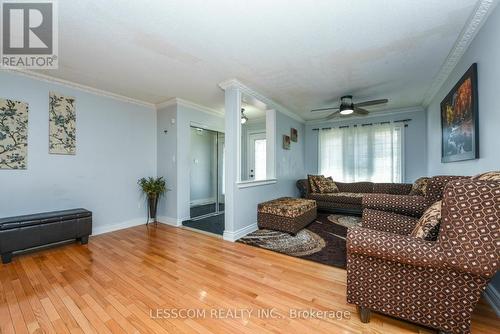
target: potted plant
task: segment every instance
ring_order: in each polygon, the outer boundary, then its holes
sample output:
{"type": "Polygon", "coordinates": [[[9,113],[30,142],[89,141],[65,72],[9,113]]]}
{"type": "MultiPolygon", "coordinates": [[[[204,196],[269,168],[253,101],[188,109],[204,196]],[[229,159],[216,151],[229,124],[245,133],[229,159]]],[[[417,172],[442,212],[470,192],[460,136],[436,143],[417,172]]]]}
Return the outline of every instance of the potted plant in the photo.
{"type": "Polygon", "coordinates": [[[168,190],[166,187],[166,183],[163,177],[153,178],[154,177],[142,178],[137,181],[142,190],[147,196],[148,204],[148,218],[147,225],[152,218],[154,223],[157,223],[156,216],[157,218],[157,207],[159,198],[168,190]]]}

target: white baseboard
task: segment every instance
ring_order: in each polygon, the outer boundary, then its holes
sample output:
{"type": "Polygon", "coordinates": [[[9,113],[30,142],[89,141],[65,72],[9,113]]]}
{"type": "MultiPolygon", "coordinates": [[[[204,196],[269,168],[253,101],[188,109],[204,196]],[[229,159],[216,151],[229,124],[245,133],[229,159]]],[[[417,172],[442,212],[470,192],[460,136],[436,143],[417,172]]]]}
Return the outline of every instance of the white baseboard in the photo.
{"type": "Polygon", "coordinates": [[[225,230],[223,234],[223,238],[224,240],[234,242],[242,237],[243,237],[248,234],[257,230],[258,230],[258,227],[256,223],[255,223],[240,229],[236,231],[229,231],[225,230]]]}
{"type": "Polygon", "coordinates": [[[158,222],[168,225],[176,227],[182,226],[182,219],[173,218],[164,216],[160,216],[159,218],[158,216],[158,222]]]}
{"type": "Polygon", "coordinates": [[[93,227],[92,234],[93,235],[97,235],[101,234],[115,231],[132,227],[137,226],[142,224],[146,224],[146,222],[145,218],[138,218],[130,220],[119,223],[112,224],[101,226],[93,227]]]}
{"type": "MultiPolygon", "coordinates": [[[[97,235],[101,234],[115,231],[132,227],[140,225],[146,224],[146,218],[138,218],[130,220],[119,223],[108,225],[93,227],[92,235],[97,235]]],[[[158,217],[158,222],[172,226],[178,227],[182,225],[182,220],[169,217],[158,217]]]]}
{"type": "Polygon", "coordinates": [[[486,288],[483,295],[488,303],[489,303],[494,310],[498,317],[500,317],[500,294],[498,290],[494,287],[494,285],[490,283],[486,288]]]}

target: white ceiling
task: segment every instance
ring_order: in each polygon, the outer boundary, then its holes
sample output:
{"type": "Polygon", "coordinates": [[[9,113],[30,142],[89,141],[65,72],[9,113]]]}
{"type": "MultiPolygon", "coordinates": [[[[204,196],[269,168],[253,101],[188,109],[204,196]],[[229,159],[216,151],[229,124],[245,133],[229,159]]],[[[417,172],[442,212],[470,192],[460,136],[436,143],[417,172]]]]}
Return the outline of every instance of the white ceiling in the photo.
{"type": "Polygon", "coordinates": [[[217,84],[227,79],[236,78],[307,119],[315,118],[308,112],[311,108],[334,104],[341,95],[353,93],[355,102],[376,98],[389,98],[390,102],[384,109],[400,108],[420,105],[428,88],[442,65],[476,5],[477,0],[339,0],[335,1],[287,0],[259,1],[213,0],[209,1],[179,0],[170,1],[154,0],[135,1],[109,0],[68,1],[59,1],[59,69],[45,74],[151,103],[159,103],[177,96],[222,111],[224,102],[223,93],[217,84]]]}

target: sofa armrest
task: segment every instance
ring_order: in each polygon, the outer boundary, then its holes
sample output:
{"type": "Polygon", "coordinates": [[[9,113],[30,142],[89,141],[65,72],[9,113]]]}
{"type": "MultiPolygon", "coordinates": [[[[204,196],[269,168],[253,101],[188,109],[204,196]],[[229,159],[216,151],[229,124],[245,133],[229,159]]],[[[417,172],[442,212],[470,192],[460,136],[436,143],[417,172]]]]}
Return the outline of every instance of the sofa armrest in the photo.
{"type": "Polygon", "coordinates": [[[450,265],[457,270],[489,278],[493,276],[500,268],[500,182],[492,180],[461,179],[450,182],[446,185],[442,206],[442,220],[438,240],[443,250],[443,255],[450,265]]]}
{"type": "Polygon", "coordinates": [[[362,203],[363,209],[371,209],[391,212],[416,217],[420,217],[425,211],[429,205],[425,197],[421,196],[400,195],[382,194],[368,194],[363,196],[363,199],[362,203]]]}
{"type": "Polygon", "coordinates": [[[296,186],[298,189],[301,197],[303,198],[307,198],[307,197],[310,192],[309,183],[307,179],[301,179],[296,182],[296,186]]]}
{"type": "Polygon", "coordinates": [[[460,176],[442,175],[440,176],[435,176],[430,178],[426,187],[426,192],[425,197],[427,202],[432,204],[442,199],[445,186],[450,182],[463,179],[470,179],[470,177],[460,176]]]}
{"type": "Polygon", "coordinates": [[[366,228],[383,232],[387,232],[402,235],[408,235],[411,233],[418,221],[418,219],[413,217],[408,216],[394,213],[370,209],[364,209],[362,219],[362,226],[366,228]]]}
{"type": "Polygon", "coordinates": [[[356,254],[374,257],[389,261],[415,266],[438,268],[444,268],[446,265],[442,257],[442,250],[436,242],[428,241],[407,236],[403,236],[385,232],[376,231],[361,227],[348,228],[347,245],[348,259],[351,254],[356,254]]]}

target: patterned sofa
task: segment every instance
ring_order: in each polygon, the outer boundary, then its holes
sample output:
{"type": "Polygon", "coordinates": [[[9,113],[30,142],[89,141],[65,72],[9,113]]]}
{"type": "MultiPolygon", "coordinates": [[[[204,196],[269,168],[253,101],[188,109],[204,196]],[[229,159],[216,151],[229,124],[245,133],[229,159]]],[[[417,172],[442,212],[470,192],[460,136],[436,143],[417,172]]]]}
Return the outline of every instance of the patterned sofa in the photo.
{"type": "Polygon", "coordinates": [[[500,182],[469,179],[453,180],[445,186],[441,212],[442,219],[437,241],[428,241],[408,236],[414,225],[415,218],[392,213],[369,210],[364,216],[363,227],[349,228],[347,239],[347,302],[359,305],[362,322],[369,322],[370,309],[446,332],[461,333],[470,333],[471,315],[485,287],[499,268],[500,254],[500,182]]]}
{"type": "Polygon", "coordinates": [[[316,200],[318,209],[336,212],[345,213],[361,214],[362,210],[362,204],[363,198],[369,194],[390,195],[406,195],[410,193],[413,184],[383,183],[362,182],[350,183],[335,182],[340,192],[332,193],[315,193],[311,192],[310,184],[307,179],[302,179],[297,181],[296,185],[300,192],[302,198],[316,200]]]}
{"type": "Polygon", "coordinates": [[[408,216],[419,217],[424,213],[427,208],[437,201],[441,200],[443,196],[443,191],[447,183],[451,181],[466,178],[465,176],[435,176],[430,178],[427,184],[425,196],[411,196],[407,194],[403,195],[385,194],[371,194],[363,196],[362,201],[362,205],[363,209],[369,209],[392,212],[408,216]]]}

